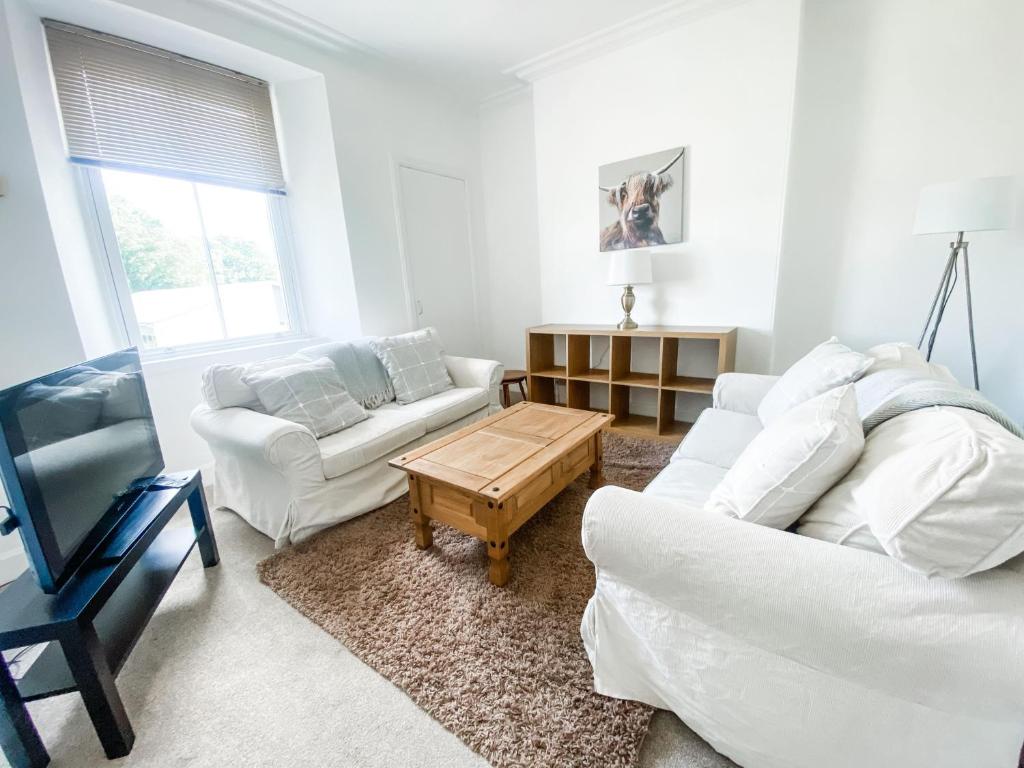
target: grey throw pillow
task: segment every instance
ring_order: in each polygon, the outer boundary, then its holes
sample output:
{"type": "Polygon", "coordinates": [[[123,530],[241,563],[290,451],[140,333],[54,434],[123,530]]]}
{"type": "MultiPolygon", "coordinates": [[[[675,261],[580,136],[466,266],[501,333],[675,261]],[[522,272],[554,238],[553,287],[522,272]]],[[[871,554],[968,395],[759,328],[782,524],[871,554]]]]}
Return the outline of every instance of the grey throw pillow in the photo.
{"type": "Polygon", "coordinates": [[[386,369],[394,387],[397,403],[408,404],[452,388],[454,384],[442,359],[443,350],[428,328],[397,336],[383,337],[369,341],[370,345],[386,369]]]}
{"type": "Polygon", "coordinates": [[[303,362],[245,375],[242,381],[255,391],[261,404],[268,414],[295,422],[308,428],[319,438],[340,431],[366,419],[367,413],[347,392],[333,363],[327,357],[311,362],[303,362]]]}

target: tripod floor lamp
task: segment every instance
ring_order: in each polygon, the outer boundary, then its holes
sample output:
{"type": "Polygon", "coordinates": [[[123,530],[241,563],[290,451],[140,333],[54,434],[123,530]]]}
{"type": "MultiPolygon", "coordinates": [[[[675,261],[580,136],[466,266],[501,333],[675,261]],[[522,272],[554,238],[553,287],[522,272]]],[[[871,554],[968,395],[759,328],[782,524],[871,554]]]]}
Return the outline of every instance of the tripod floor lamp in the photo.
{"type": "Polygon", "coordinates": [[[913,232],[917,235],[942,233],[955,235],[956,239],[950,243],[950,251],[918,345],[919,350],[927,343],[926,358],[930,360],[940,324],[962,270],[966,296],[966,305],[974,386],[979,389],[979,382],[974,329],[968,244],[964,239],[965,232],[1008,229],[1013,225],[1015,177],[989,177],[956,182],[930,185],[922,189],[913,232]]]}

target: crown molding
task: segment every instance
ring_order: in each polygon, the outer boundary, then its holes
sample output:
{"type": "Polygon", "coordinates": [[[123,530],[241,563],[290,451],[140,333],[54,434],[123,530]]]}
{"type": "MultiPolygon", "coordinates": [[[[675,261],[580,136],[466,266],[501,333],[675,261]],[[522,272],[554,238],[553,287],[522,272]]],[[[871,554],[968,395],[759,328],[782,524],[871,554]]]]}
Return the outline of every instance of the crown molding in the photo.
{"type": "Polygon", "coordinates": [[[531,90],[533,84],[521,81],[486,96],[479,103],[480,110],[485,110],[513,100],[518,97],[527,93],[531,90]]]}
{"type": "Polygon", "coordinates": [[[272,0],[199,0],[200,4],[221,8],[249,18],[282,31],[332,52],[355,53],[382,61],[391,60],[386,54],[310,17],[292,10],[272,0]]]}
{"type": "Polygon", "coordinates": [[[616,50],[683,24],[689,23],[734,6],[741,5],[749,0],[674,0],[674,1],[637,15],[522,62],[503,71],[507,75],[512,75],[526,82],[533,82],[553,73],[616,50]]]}

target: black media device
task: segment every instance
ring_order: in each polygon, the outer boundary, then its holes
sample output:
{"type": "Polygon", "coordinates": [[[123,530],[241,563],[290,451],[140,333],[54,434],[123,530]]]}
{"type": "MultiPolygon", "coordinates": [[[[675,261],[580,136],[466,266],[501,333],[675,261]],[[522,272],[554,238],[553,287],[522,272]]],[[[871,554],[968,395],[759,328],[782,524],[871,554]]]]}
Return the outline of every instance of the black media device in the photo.
{"type": "Polygon", "coordinates": [[[148,515],[118,527],[135,502],[155,484],[164,465],[137,348],[130,348],[0,391],[0,475],[14,516],[0,525],[4,532],[18,528],[40,587],[47,593],[55,593],[88,558],[114,559],[123,555],[146,528],[148,515]]]}

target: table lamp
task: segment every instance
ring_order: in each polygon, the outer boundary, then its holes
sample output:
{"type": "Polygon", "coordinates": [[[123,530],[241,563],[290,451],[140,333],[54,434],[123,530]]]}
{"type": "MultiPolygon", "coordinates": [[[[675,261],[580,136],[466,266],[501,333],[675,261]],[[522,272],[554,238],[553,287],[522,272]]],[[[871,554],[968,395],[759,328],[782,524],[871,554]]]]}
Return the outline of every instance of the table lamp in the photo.
{"type": "Polygon", "coordinates": [[[652,283],[651,252],[642,248],[611,252],[608,280],[609,285],[625,287],[621,299],[621,305],[625,315],[616,327],[621,330],[634,329],[638,327],[637,323],[632,319],[630,314],[635,304],[635,297],[632,286],[652,283]]]}
{"type": "Polygon", "coordinates": [[[928,338],[926,359],[930,360],[937,334],[946,306],[955,287],[959,273],[959,258],[962,260],[974,386],[978,390],[979,382],[974,331],[968,245],[964,238],[964,232],[1009,229],[1012,225],[1014,202],[1014,177],[1003,176],[972,179],[963,181],[930,185],[921,190],[913,233],[917,235],[942,233],[955,234],[957,240],[950,242],[950,251],[918,345],[919,350],[928,338]]]}

